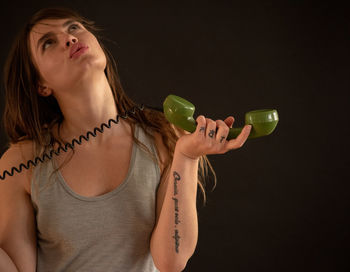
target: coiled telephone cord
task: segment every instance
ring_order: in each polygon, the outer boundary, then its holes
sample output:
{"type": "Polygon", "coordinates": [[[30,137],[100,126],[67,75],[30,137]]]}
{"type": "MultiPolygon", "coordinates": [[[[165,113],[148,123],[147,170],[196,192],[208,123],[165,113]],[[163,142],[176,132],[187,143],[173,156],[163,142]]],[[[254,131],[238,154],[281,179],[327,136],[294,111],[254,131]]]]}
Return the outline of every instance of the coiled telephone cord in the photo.
{"type": "Polygon", "coordinates": [[[39,162],[43,163],[46,157],[51,160],[54,154],[58,156],[62,150],[67,153],[68,148],[74,149],[75,142],[80,145],[82,144],[82,139],[89,142],[89,135],[96,137],[96,132],[98,131],[101,133],[103,133],[105,127],[109,129],[112,123],[119,124],[119,118],[127,119],[129,117],[129,113],[135,114],[136,107],[140,110],[144,110],[145,105],[141,104],[141,106],[134,106],[131,110],[127,110],[124,115],[117,115],[116,119],[109,119],[108,124],[102,123],[100,127],[95,127],[93,132],[89,131],[87,132],[86,136],[80,135],[78,141],[75,137],[71,143],[65,144],[65,147],[59,146],[57,151],[51,150],[49,156],[46,152],[40,157],[35,157],[34,162],[31,160],[27,161],[26,165],[22,163],[19,165],[19,169],[13,166],[10,173],[7,169],[4,171],[2,177],[0,174],[0,180],[5,180],[6,174],[13,177],[15,171],[19,174],[24,168],[29,169],[31,163],[35,168],[39,162]]]}

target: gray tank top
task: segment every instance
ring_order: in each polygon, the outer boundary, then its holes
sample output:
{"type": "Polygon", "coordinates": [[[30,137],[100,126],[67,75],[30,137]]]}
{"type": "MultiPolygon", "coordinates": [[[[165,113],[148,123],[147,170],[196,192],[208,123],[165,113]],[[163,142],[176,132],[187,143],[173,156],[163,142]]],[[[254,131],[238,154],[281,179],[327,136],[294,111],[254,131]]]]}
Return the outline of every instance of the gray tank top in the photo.
{"type": "MultiPolygon", "coordinates": [[[[37,227],[37,272],[63,271],[106,272],[110,271],[127,272],[148,272],[159,271],[155,266],[150,251],[150,242],[151,234],[155,225],[156,213],[156,191],[158,187],[160,178],[160,172],[158,167],[147,153],[137,145],[133,143],[131,160],[126,178],[117,188],[105,194],[95,197],[86,197],[76,194],[68,185],[59,171],[51,177],[55,180],[50,186],[44,187],[48,180],[49,175],[57,165],[53,160],[46,160],[38,165],[34,170],[31,188],[32,201],[35,212],[37,227]],[[40,192],[37,197],[37,190],[43,188],[40,192]]],[[[135,137],[151,149],[157,158],[154,144],[139,125],[135,125],[135,137]]]]}

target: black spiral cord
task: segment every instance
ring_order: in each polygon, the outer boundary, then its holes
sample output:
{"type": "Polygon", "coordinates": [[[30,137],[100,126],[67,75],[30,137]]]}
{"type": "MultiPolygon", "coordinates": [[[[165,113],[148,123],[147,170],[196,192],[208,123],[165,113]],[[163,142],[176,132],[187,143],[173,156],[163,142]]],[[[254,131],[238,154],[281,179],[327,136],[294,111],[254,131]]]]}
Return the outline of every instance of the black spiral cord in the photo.
{"type": "MultiPolygon", "coordinates": [[[[4,171],[2,176],[0,176],[0,180],[4,180],[7,173],[10,177],[14,175],[14,171],[21,172],[23,167],[27,169],[29,169],[30,164],[34,165],[35,168],[39,162],[43,163],[46,157],[50,160],[52,159],[53,155],[53,153],[57,155],[57,157],[62,149],[65,152],[67,152],[67,147],[68,147],[73,150],[74,148],[74,144],[76,143],[80,145],[82,144],[82,139],[85,139],[85,141],[89,141],[89,134],[93,136],[94,137],[96,137],[96,130],[103,134],[104,128],[102,127],[106,126],[104,127],[110,128],[111,126],[111,122],[117,124],[119,123],[119,119],[120,117],[124,119],[128,118],[129,117],[129,113],[135,114],[136,107],[140,110],[144,110],[145,105],[141,104],[141,106],[136,106],[131,109],[132,110],[127,110],[124,115],[119,115],[119,113],[114,121],[114,119],[110,119],[108,120],[108,124],[104,123],[101,124],[100,128],[96,127],[94,128],[94,132],[88,131],[86,135],[86,138],[84,135],[80,135],[78,140],[74,138],[71,144],[69,143],[65,144],[65,147],[60,146],[57,150],[58,151],[52,150],[51,150],[49,155],[45,152],[42,157],[36,157],[34,162],[31,160],[28,161],[26,165],[22,163],[19,166],[19,171],[16,167],[12,167],[11,172],[11,173],[6,170],[4,171]]],[[[157,111],[162,111],[161,109],[153,107],[149,107],[149,108],[159,110],[157,111]]]]}

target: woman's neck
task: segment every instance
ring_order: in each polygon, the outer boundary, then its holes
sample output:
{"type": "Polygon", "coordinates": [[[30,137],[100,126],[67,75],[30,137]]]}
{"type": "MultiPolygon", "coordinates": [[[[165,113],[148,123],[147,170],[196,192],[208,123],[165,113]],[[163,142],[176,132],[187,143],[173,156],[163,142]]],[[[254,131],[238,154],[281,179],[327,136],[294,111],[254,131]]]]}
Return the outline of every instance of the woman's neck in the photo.
{"type": "MultiPolygon", "coordinates": [[[[108,124],[108,119],[116,119],[118,113],[111,88],[104,73],[103,76],[92,79],[85,83],[79,85],[79,87],[73,89],[73,91],[63,93],[57,99],[64,117],[63,121],[60,128],[60,133],[64,140],[70,141],[74,138],[78,139],[80,135],[86,135],[88,131],[94,132],[95,127],[101,128],[101,124],[104,123],[108,124]]],[[[125,135],[126,128],[125,123],[122,127],[121,122],[116,124],[112,122],[110,129],[103,128],[105,133],[96,132],[98,137],[89,137],[94,139],[91,144],[98,146],[108,143],[111,138],[118,137],[125,135]]]]}

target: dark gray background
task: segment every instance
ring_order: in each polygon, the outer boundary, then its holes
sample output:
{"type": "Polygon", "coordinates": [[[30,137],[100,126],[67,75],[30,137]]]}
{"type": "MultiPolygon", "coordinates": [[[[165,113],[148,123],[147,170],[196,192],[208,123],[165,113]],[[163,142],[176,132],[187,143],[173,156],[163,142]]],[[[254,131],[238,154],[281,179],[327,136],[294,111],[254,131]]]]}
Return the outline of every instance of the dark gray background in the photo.
{"type": "MultiPolygon", "coordinates": [[[[14,36],[24,22],[39,8],[57,5],[72,7],[105,28],[107,37],[114,41],[106,44],[117,60],[121,79],[128,95],[137,102],[160,107],[166,96],[171,93],[184,97],[196,106],[195,117],[201,114],[213,119],[223,119],[232,114],[236,119],[234,126],[243,126],[245,112],[256,109],[273,108],[278,110],[280,121],[275,131],[269,136],[247,141],[243,147],[225,154],[209,156],[218,176],[218,186],[211,193],[212,181],[208,186],[208,202],[204,209],[201,204],[202,198],[198,190],[199,239],[195,253],[187,264],[186,271],[348,271],[349,267],[349,172],[348,167],[349,137],[349,67],[350,33],[349,10],[344,6],[303,1],[256,1],[242,1],[162,1],[157,2],[111,1],[32,1],[24,3],[13,2],[2,5],[0,23],[2,29],[0,59],[2,67],[14,36]]],[[[1,130],[2,153],[6,142],[6,134],[1,130]]],[[[1,113],[4,105],[2,92],[1,101],[1,113]]]]}

